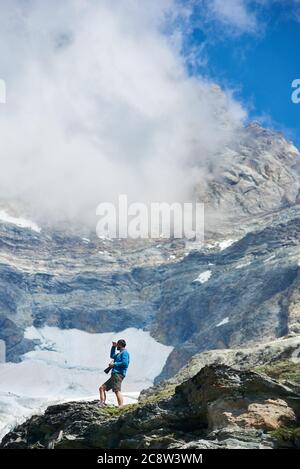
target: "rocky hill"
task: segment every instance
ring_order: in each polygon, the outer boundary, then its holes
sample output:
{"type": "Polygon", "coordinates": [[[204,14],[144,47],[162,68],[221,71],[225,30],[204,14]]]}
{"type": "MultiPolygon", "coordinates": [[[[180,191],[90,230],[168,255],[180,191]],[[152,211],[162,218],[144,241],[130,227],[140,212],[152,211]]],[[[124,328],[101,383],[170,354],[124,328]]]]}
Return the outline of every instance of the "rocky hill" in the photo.
{"type": "Polygon", "coordinates": [[[210,449],[227,448],[249,448],[253,449],[272,448],[300,448],[300,381],[299,336],[267,344],[259,349],[209,352],[197,355],[177,376],[172,382],[163,383],[142,396],[141,401],[137,404],[124,406],[121,410],[113,407],[100,408],[97,402],[75,402],[49,407],[44,415],[33,417],[4,437],[0,448],[107,448],[206,448],[210,449]],[[235,368],[220,363],[230,361],[235,368]]]}

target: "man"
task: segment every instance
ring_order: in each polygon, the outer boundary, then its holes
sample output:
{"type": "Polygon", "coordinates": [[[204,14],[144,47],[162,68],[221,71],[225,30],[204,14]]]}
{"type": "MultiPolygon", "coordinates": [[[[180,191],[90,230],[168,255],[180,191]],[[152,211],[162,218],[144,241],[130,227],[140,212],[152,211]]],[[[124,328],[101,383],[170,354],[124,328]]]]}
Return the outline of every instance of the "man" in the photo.
{"type": "Polygon", "coordinates": [[[116,342],[112,342],[112,346],[110,356],[113,360],[108,367],[112,369],[111,376],[108,380],[99,387],[100,397],[100,405],[102,406],[106,405],[106,391],[111,390],[116,394],[117,400],[119,407],[123,407],[123,397],[121,393],[121,385],[124,378],[129,365],[130,357],[128,352],[126,349],[126,344],[125,340],[121,339],[116,342]],[[116,347],[119,352],[116,354],[116,347]]]}

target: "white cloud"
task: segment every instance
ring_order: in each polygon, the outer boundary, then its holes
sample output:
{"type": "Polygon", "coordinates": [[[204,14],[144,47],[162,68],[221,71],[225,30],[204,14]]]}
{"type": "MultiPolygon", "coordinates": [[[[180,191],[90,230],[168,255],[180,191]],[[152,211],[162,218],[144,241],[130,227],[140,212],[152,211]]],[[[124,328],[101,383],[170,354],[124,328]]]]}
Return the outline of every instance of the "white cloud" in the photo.
{"type": "Polygon", "coordinates": [[[40,2],[32,0],[2,0],[1,5],[0,28],[0,63],[7,85],[7,104],[0,108],[0,198],[18,198],[31,208],[37,218],[57,220],[67,217],[95,221],[95,207],[102,201],[114,200],[121,192],[136,200],[156,200],[171,201],[187,199],[193,183],[200,180],[205,172],[206,162],[229,140],[245,115],[244,109],[227,93],[223,94],[206,80],[188,76],[180,52],[180,34],[165,35],[166,19],[182,13],[174,0],[128,0],[120,2],[75,0],[40,2]]]}
{"type": "Polygon", "coordinates": [[[208,41],[214,40],[215,35],[221,37],[232,36],[238,36],[244,34],[254,34],[258,36],[264,36],[267,30],[270,14],[273,13],[272,8],[282,6],[276,10],[277,22],[294,19],[293,20],[300,21],[300,0],[264,0],[190,0],[194,12],[198,12],[199,23],[199,27],[207,31],[208,41]]]}
{"type": "Polygon", "coordinates": [[[247,0],[212,0],[210,6],[212,14],[221,22],[243,32],[252,32],[256,31],[257,27],[257,19],[254,12],[249,9],[247,0]]]}

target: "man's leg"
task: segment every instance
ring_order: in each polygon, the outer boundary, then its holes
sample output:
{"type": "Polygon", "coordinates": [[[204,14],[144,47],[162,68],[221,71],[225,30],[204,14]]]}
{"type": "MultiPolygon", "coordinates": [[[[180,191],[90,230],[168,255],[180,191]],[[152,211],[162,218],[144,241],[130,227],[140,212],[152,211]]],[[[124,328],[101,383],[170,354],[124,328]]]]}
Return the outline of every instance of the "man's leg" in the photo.
{"type": "Polygon", "coordinates": [[[119,408],[123,406],[123,397],[121,393],[121,387],[123,379],[123,376],[118,373],[113,373],[112,376],[112,389],[116,396],[119,408]]]}
{"type": "Polygon", "coordinates": [[[112,377],[111,377],[99,387],[100,401],[101,404],[105,404],[106,398],[106,391],[109,391],[112,387],[112,377]]]}
{"type": "Polygon", "coordinates": [[[115,393],[117,398],[118,406],[121,407],[123,406],[123,397],[121,391],[116,391],[115,393]]]}
{"type": "Polygon", "coordinates": [[[100,397],[100,401],[103,403],[105,403],[106,399],[106,391],[105,393],[106,388],[104,384],[102,384],[99,388],[100,397]]]}

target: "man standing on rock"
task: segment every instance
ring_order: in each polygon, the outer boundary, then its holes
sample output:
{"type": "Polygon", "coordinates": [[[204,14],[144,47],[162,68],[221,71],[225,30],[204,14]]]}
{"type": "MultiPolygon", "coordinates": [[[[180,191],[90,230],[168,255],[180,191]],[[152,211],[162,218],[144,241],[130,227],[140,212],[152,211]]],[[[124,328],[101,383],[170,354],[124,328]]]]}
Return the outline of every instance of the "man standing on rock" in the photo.
{"type": "Polygon", "coordinates": [[[99,387],[100,397],[100,405],[105,407],[106,403],[106,391],[112,390],[116,395],[119,407],[123,406],[123,397],[121,393],[121,385],[124,378],[126,374],[127,369],[129,365],[130,357],[128,352],[126,349],[126,343],[124,339],[119,339],[118,342],[112,342],[112,346],[110,356],[113,360],[108,367],[112,369],[111,373],[111,377],[104,383],[99,387]],[[116,347],[119,352],[116,354],[116,347]]]}

